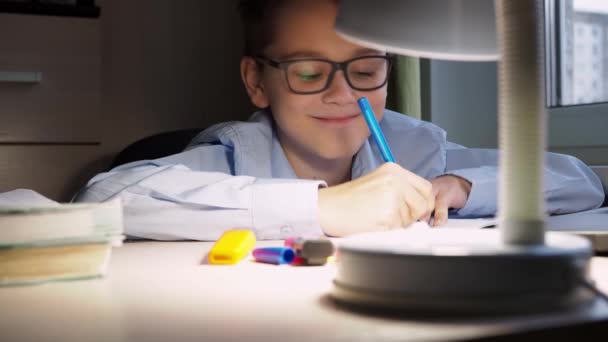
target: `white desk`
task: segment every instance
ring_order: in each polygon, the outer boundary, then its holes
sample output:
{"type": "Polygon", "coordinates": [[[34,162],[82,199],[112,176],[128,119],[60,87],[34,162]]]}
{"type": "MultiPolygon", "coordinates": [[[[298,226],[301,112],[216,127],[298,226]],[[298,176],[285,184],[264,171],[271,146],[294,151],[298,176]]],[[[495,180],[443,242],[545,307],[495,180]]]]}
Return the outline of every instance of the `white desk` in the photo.
{"type": "MultiPolygon", "coordinates": [[[[108,275],[105,279],[47,284],[27,287],[0,288],[0,341],[96,341],[247,341],[349,341],[442,340],[474,338],[544,327],[558,326],[587,317],[608,318],[608,304],[598,300],[594,306],[577,315],[571,314],[536,316],[515,319],[453,320],[425,320],[350,311],[336,305],[327,298],[335,266],[313,267],[275,266],[244,261],[236,266],[214,266],[202,264],[205,255],[212,244],[201,242],[137,242],[114,249],[108,275]]],[[[602,290],[608,291],[608,257],[594,257],[591,272],[602,290]]],[[[265,242],[257,245],[279,246],[280,242],[265,242]]]]}

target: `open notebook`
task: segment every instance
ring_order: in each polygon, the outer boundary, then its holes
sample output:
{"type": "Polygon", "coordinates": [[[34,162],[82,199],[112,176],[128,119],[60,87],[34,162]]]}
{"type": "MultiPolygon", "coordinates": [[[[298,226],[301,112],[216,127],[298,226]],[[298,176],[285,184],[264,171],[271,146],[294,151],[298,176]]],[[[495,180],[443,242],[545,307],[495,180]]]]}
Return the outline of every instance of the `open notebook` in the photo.
{"type": "MultiPolygon", "coordinates": [[[[487,228],[492,228],[496,226],[497,222],[497,218],[491,217],[493,218],[486,218],[464,219],[448,219],[447,223],[440,228],[459,228],[461,229],[466,228],[474,229],[487,228]]],[[[423,222],[422,224],[423,228],[425,225],[423,222]]]]}
{"type": "MultiPolygon", "coordinates": [[[[550,216],[547,220],[547,229],[551,231],[558,231],[572,233],[589,238],[592,243],[594,251],[604,253],[608,252],[608,206],[596,209],[572,214],[550,216]]],[[[448,229],[453,228],[468,229],[495,228],[498,222],[498,218],[481,218],[477,219],[449,219],[447,223],[440,228],[448,229]]],[[[427,224],[423,222],[417,222],[413,228],[430,228],[427,224]]]]}

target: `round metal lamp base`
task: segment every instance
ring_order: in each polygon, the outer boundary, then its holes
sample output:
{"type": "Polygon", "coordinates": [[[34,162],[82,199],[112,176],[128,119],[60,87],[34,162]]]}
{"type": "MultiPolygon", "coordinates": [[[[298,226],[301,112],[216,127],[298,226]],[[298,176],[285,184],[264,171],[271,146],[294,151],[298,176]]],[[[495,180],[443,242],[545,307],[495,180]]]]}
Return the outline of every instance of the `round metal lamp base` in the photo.
{"type": "Polygon", "coordinates": [[[332,295],[338,301],[351,304],[419,313],[444,315],[501,314],[525,313],[571,309],[591,302],[595,296],[582,285],[587,279],[587,265],[592,254],[590,245],[586,239],[572,235],[547,232],[545,245],[527,246],[509,246],[501,243],[499,232],[482,230],[431,229],[427,230],[396,231],[378,234],[364,234],[345,239],[339,243],[337,269],[332,295]]]}

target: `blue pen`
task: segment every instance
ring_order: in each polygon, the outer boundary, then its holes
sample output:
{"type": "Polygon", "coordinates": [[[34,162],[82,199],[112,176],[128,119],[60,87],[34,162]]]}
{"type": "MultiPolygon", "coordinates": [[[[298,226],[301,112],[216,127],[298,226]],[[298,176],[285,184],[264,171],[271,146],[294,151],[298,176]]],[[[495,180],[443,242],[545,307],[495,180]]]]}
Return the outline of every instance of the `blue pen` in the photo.
{"type": "Polygon", "coordinates": [[[376,119],[372,109],[367,98],[365,97],[361,97],[357,101],[363,115],[372,135],[385,162],[395,162],[395,160],[378,123],[376,119]]]}
{"type": "Polygon", "coordinates": [[[256,261],[259,262],[275,264],[288,264],[292,262],[295,257],[295,253],[291,248],[277,247],[269,247],[267,248],[258,248],[253,251],[253,256],[256,261]]]}

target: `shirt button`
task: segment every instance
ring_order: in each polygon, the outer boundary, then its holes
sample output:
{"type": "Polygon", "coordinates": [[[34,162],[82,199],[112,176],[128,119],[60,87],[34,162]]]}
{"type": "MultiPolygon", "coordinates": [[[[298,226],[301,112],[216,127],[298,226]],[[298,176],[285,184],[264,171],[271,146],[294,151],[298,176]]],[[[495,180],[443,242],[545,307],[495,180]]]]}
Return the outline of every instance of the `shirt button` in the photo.
{"type": "Polygon", "coordinates": [[[293,230],[291,226],[287,225],[283,226],[280,229],[281,234],[288,234],[292,232],[293,230]]]}

